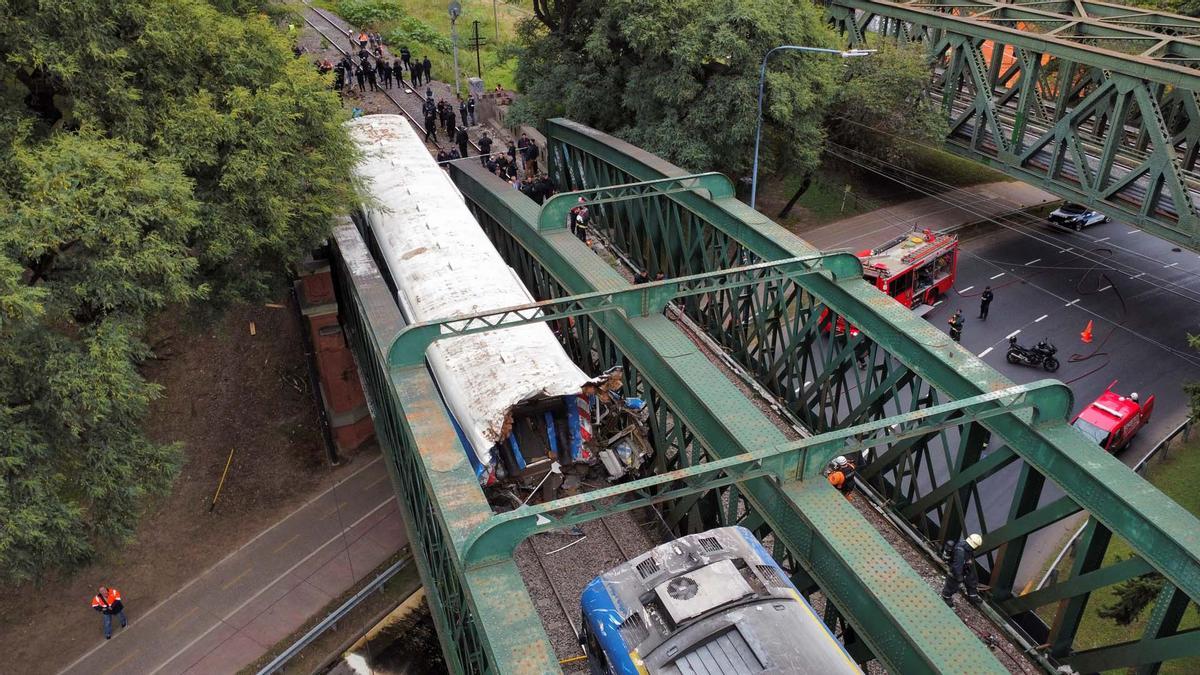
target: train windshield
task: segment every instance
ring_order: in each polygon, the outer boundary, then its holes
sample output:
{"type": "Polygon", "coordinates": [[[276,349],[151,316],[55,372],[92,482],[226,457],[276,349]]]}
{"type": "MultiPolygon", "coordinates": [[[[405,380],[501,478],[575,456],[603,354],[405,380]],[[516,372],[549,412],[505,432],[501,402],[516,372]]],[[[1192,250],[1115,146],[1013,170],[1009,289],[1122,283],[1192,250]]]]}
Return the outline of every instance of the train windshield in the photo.
{"type": "Polygon", "coordinates": [[[1079,418],[1074,421],[1073,426],[1102,447],[1106,447],[1109,439],[1109,433],[1094,424],[1083,419],[1079,418]]]}

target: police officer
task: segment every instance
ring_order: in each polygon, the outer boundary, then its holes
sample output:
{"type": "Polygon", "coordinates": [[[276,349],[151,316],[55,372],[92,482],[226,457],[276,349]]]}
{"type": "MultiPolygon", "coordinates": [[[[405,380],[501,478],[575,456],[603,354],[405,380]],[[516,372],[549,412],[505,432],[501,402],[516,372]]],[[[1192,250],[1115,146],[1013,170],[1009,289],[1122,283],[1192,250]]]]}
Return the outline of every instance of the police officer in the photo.
{"type": "Polygon", "coordinates": [[[959,309],[952,315],[948,321],[950,327],[949,336],[956,342],[960,342],[964,321],[961,309],[959,309]]]}
{"type": "Polygon", "coordinates": [[[968,601],[976,605],[982,601],[977,589],[978,582],[976,569],[973,560],[975,550],[982,544],[982,537],[977,533],[972,533],[967,537],[954,543],[949,552],[949,563],[950,571],[942,592],[942,599],[949,607],[954,608],[953,596],[960,590],[964,590],[968,601]]]}
{"type": "Polygon", "coordinates": [[[469,156],[468,149],[468,144],[469,138],[465,127],[461,126],[457,128],[455,135],[455,141],[458,147],[460,157],[464,158],[469,156]]]}
{"type": "Polygon", "coordinates": [[[980,297],[981,297],[980,312],[979,319],[986,320],[989,312],[989,307],[994,298],[994,295],[990,287],[991,286],[986,286],[980,297]]]}
{"type": "Polygon", "coordinates": [[[485,167],[487,164],[487,158],[491,155],[492,140],[485,130],[478,141],[481,162],[485,167]]]}

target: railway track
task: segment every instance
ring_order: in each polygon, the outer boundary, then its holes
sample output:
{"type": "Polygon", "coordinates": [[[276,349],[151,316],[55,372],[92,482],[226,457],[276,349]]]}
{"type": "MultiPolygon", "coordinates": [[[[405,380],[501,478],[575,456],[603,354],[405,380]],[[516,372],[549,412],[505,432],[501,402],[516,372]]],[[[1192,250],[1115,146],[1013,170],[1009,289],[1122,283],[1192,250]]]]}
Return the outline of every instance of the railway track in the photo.
{"type": "MultiPolygon", "coordinates": [[[[303,16],[305,23],[325,39],[333,49],[343,55],[351,55],[344,45],[347,38],[345,27],[354,28],[347,22],[337,20],[326,12],[306,2],[306,11],[303,16]],[[320,21],[314,21],[309,14],[316,16],[320,21]]],[[[425,99],[405,83],[398,88],[405,93],[400,97],[395,96],[392,90],[384,89],[380,91],[414,126],[419,133],[424,131],[421,109],[425,99]]],[[[477,155],[481,149],[472,138],[469,142],[477,155]]],[[[435,141],[431,144],[438,150],[448,147],[435,141]]]]}

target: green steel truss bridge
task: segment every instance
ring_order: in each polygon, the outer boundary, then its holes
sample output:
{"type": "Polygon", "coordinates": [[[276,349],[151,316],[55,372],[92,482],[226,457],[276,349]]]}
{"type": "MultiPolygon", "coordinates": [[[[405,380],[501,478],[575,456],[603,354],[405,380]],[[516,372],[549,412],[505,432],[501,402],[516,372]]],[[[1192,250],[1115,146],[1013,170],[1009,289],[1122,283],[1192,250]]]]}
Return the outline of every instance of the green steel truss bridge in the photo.
{"type": "Polygon", "coordinates": [[[882,38],[925,43],[934,67],[928,93],[940,104],[950,128],[945,147],[1071,200],[1095,206],[1159,236],[1195,249],[1200,248],[1200,224],[1196,209],[1200,196],[1200,176],[1196,173],[1200,133],[1200,20],[1117,4],[1084,0],[826,0],[827,15],[850,43],[859,46],[882,38]]]}
{"type": "Polygon", "coordinates": [[[735,199],[731,181],[718,174],[691,175],[651,154],[597,131],[560,119],[547,122],[550,171],[563,192],[540,207],[472,161],[454,164],[451,175],[487,234],[541,302],[438,323],[406,326],[359,230],[347,220],[338,229],[331,249],[344,326],[358,363],[447,661],[453,672],[504,673],[559,672],[559,666],[512,556],[517,543],[530,535],[653,504],[679,533],[739,523],[763,538],[803,592],[825,594],[827,624],[855,629],[847,647],[862,663],[876,658],[894,674],[1007,672],[995,656],[820,472],[834,455],[871,446],[877,453],[862,475],[929,546],[961,533],[966,523],[984,533],[981,561],[996,621],[1040,607],[1050,629],[1037,657],[1086,672],[1126,666],[1153,673],[1163,661],[1200,656],[1200,632],[1180,626],[1186,608],[1200,598],[1200,522],[1068,425],[1073,394],[1055,380],[1017,387],[937,330],[861,280],[859,260],[847,253],[822,253],[735,199]],[[423,361],[424,348],[437,339],[537,321],[555,321],[567,350],[588,373],[619,364],[626,370],[626,393],[647,399],[657,451],[651,477],[503,514],[491,512],[423,361]],[[1154,570],[1166,577],[1141,635],[1131,642],[1082,646],[1074,639],[1091,592],[1154,570]],[[1030,535],[1080,511],[1090,515],[1069,572],[1038,591],[1023,595],[1013,586],[1030,535]],[[812,433],[790,441],[663,310],[671,302],[812,433]],[[625,259],[668,280],[635,286],[565,228],[567,209],[582,196],[591,204],[594,231],[625,259]],[[990,478],[1005,470],[1020,472],[1000,521],[985,519],[980,497],[990,478]],[[1109,544],[1119,539],[1129,543],[1134,557],[1102,567],[1109,544]],[[822,330],[822,324],[840,317],[862,332],[822,330]],[[866,348],[870,367],[857,369],[854,352],[866,348]]]}

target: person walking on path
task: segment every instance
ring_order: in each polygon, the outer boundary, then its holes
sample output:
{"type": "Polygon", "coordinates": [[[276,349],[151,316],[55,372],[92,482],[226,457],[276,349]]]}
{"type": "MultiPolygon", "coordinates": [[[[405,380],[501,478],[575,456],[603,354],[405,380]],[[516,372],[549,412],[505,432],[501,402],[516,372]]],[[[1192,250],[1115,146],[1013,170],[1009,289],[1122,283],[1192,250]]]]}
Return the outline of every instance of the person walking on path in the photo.
{"type": "Polygon", "coordinates": [[[423,77],[426,82],[430,82],[432,78],[431,77],[431,72],[432,64],[428,56],[424,57],[422,65],[423,69],[423,77]]]}
{"type": "Polygon", "coordinates": [[[390,63],[387,60],[381,59],[378,62],[378,68],[382,83],[382,87],[389,90],[392,86],[392,71],[390,63]]]}
{"type": "Polygon", "coordinates": [[[364,61],[364,69],[366,72],[366,76],[372,91],[380,91],[378,84],[378,79],[374,67],[370,64],[364,61]]]}
{"type": "Polygon", "coordinates": [[[355,67],[355,74],[357,81],[359,91],[365,91],[366,87],[366,74],[362,66],[355,67]]]}
{"type": "Polygon", "coordinates": [[[458,147],[460,157],[465,158],[469,156],[468,149],[468,144],[469,138],[465,127],[460,126],[457,129],[455,136],[455,140],[458,147]]]}
{"type": "Polygon", "coordinates": [[[477,124],[476,119],[476,102],[473,96],[469,96],[466,103],[466,109],[469,116],[471,126],[475,126],[477,124]]]}
{"type": "Polygon", "coordinates": [[[469,121],[467,107],[465,101],[461,100],[459,102],[459,114],[458,116],[460,121],[463,126],[469,126],[469,121]]]}
{"type": "Polygon", "coordinates": [[[976,532],[948,547],[948,553],[950,570],[942,592],[942,599],[949,607],[954,608],[953,596],[962,589],[969,603],[977,606],[981,601],[977,587],[978,580],[974,561],[975,551],[982,544],[982,537],[976,532]]]}
{"type": "Polygon", "coordinates": [[[105,639],[111,639],[112,631],[112,616],[117,614],[122,628],[127,627],[127,621],[124,613],[121,595],[118,589],[99,586],[97,594],[92,598],[91,607],[102,615],[102,622],[105,639]]]}
{"type": "Polygon", "coordinates": [[[952,315],[948,321],[950,327],[949,336],[956,342],[960,342],[964,321],[961,308],[952,315]]]}
{"type": "Polygon", "coordinates": [[[418,88],[422,83],[422,75],[421,68],[419,63],[413,63],[409,69],[411,81],[412,81],[414,89],[418,88]]]}
{"type": "Polygon", "coordinates": [[[454,133],[457,127],[456,120],[456,114],[452,104],[447,104],[445,108],[445,126],[447,134],[450,135],[454,133]]]}
{"type": "Polygon", "coordinates": [[[493,141],[485,130],[478,141],[481,162],[485,167],[487,164],[487,160],[490,155],[493,141]]]}
{"type": "Polygon", "coordinates": [[[984,320],[988,319],[989,307],[994,298],[994,295],[990,286],[986,286],[981,295],[980,314],[979,319],[984,320]]]}
{"type": "Polygon", "coordinates": [[[400,60],[402,61],[404,69],[411,72],[412,69],[410,64],[411,58],[411,53],[406,45],[401,47],[400,52],[400,60]]]}
{"type": "Polygon", "coordinates": [[[429,142],[431,136],[434,143],[437,144],[437,121],[435,113],[431,112],[426,112],[425,117],[425,142],[429,142]]]}

